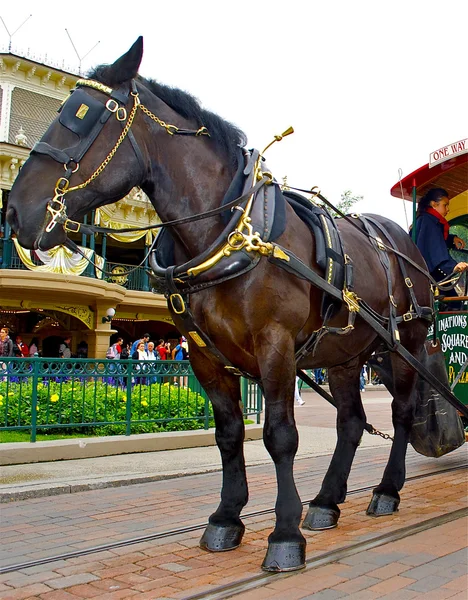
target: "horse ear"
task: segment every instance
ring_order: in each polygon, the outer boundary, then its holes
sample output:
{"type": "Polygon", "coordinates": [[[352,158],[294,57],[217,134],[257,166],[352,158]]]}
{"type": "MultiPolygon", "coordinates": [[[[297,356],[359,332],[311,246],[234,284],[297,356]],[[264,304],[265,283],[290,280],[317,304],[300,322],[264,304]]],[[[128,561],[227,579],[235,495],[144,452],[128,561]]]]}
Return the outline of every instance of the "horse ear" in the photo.
{"type": "Polygon", "coordinates": [[[136,77],[143,55],[143,38],[141,35],[128,51],[114,62],[110,67],[112,74],[112,79],[117,83],[123,83],[136,77]]]}

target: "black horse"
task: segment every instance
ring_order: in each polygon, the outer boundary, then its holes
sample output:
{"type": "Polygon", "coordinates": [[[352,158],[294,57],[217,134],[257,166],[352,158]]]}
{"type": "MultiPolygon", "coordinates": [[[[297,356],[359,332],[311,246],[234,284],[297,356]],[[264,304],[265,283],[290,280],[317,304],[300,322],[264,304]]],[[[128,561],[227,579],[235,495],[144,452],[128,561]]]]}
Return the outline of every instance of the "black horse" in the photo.
{"type": "MultiPolygon", "coordinates": [[[[328,368],[331,393],[337,406],[337,445],[319,493],[311,503],[302,526],[309,529],[335,527],[345,498],[349,472],[366,420],[359,390],[360,369],[382,342],[358,311],[361,301],[384,323],[394,319],[402,345],[418,357],[427,335],[428,321],[412,316],[414,305],[429,306],[431,299],[427,278],[410,264],[405,279],[395,254],[381,249],[391,244],[424,268],[424,262],[408,235],[396,224],[382,217],[336,221],[345,254],[345,267],[352,263],[354,274],[340,303],[336,297],[323,308],[323,291],[311,283],[310,272],[331,286],[328,274],[330,256],[339,264],[339,253],[328,244],[326,265],[321,264],[315,232],[298,215],[302,210],[285,201],[259,155],[243,150],[246,138],[236,127],[202,109],[193,97],[137,75],[144,47],[140,37],[128,52],[112,64],[98,67],[87,80],[81,80],[23,167],[9,196],[7,218],[23,247],[47,249],[67,242],[67,230],[78,229],[76,220],[95,208],[118,201],[137,185],[148,195],[163,222],[172,221],[173,259],[163,264],[162,249],[152,260],[156,274],[165,273],[174,324],[191,340],[190,359],[195,373],[212,401],[216,424],[216,438],[222,458],[223,480],[220,505],[210,518],[200,546],[211,551],[231,550],[240,544],[245,528],[239,515],[249,499],[243,451],[244,429],[238,373],[247,374],[259,382],[265,397],[264,442],[274,462],[277,476],[276,522],[262,568],[272,571],[291,570],[304,566],[306,541],[299,528],[302,506],[293,478],[293,463],[299,442],[293,408],[294,385],[297,368],[328,368]],[[306,269],[301,275],[287,271],[295,261],[306,269]],[[202,221],[190,217],[209,212],[202,221]],[[260,204],[255,199],[257,189],[263,194],[260,204]],[[239,171],[247,184],[237,184],[239,171]],[[380,247],[368,238],[380,238],[380,247]],[[224,198],[227,208],[218,210],[224,198]]],[[[381,483],[376,487],[368,514],[389,514],[396,510],[405,477],[405,456],[412,422],[415,373],[400,356],[392,352],[394,441],[381,483]]],[[[325,239],[334,237],[330,220],[325,225],[325,239]]]]}

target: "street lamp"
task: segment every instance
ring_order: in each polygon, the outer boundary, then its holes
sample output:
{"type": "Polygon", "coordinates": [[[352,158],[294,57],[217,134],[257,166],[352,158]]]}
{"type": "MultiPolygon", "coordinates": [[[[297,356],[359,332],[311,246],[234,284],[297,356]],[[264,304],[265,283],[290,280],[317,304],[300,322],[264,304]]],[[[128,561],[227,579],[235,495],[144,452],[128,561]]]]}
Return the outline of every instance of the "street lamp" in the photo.
{"type": "Polygon", "coordinates": [[[114,316],[116,312],[115,308],[108,308],[106,312],[106,316],[104,317],[102,317],[102,323],[107,323],[111,322],[111,321],[114,316]]]}

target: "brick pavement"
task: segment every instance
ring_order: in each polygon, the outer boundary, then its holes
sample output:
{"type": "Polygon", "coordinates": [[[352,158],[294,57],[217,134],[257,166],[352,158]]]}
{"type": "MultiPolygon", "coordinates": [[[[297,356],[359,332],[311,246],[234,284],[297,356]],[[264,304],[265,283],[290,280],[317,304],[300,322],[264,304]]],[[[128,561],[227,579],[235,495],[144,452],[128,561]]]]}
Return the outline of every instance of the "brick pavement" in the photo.
{"type": "MultiPolygon", "coordinates": [[[[222,474],[218,472],[117,488],[109,488],[66,495],[31,499],[0,505],[2,528],[2,544],[0,550],[0,563],[4,566],[138,536],[146,535],[205,522],[218,503],[222,474]]],[[[276,481],[274,468],[272,464],[248,468],[250,499],[244,513],[271,508],[274,504],[276,495],[276,481]]],[[[378,484],[388,456],[388,448],[362,449],[358,451],[350,477],[348,489],[378,484]]],[[[310,500],[317,493],[331,457],[323,456],[295,461],[295,479],[302,501],[310,500]]],[[[409,450],[407,463],[409,476],[466,463],[466,454],[462,448],[440,459],[428,459],[409,450]]],[[[402,508],[406,500],[403,496],[402,508]]]]}
{"type": "MultiPolygon", "coordinates": [[[[164,598],[187,598],[239,579],[258,575],[267,544],[267,536],[272,527],[272,515],[263,515],[246,521],[246,533],[242,547],[232,552],[217,554],[207,553],[198,548],[199,531],[166,539],[157,540],[31,568],[0,576],[0,599],[5,600],[39,599],[46,600],[78,600],[84,598],[106,599],[137,597],[142,600],[164,598]]],[[[461,598],[466,588],[467,519],[461,519],[436,528],[341,560],[335,563],[286,576],[273,576],[265,586],[236,596],[244,600],[252,598],[332,600],[336,598],[365,599],[379,598],[404,600],[408,598],[461,598]]],[[[305,532],[308,542],[308,558],[386,533],[466,506],[467,497],[466,472],[454,472],[408,482],[403,491],[401,510],[395,516],[376,519],[366,517],[364,513],[369,499],[369,493],[352,494],[343,506],[343,512],[338,529],[321,532],[305,532]]],[[[30,506],[41,512],[40,502],[31,501],[30,506]]]]}

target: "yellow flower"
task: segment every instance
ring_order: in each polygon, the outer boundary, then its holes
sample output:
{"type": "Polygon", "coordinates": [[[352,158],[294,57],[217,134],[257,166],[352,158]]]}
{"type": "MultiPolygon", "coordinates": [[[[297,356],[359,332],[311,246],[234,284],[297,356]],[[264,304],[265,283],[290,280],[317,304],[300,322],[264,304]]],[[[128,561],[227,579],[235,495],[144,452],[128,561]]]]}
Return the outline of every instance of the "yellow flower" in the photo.
{"type": "Polygon", "coordinates": [[[8,396],[14,396],[14,392],[10,392],[12,391],[8,392],[8,396]]]}
{"type": "Polygon", "coordinates": [[[126,402],[126,397],[124,396],[122,396],[121,399],[122,402],[126,402]]]}
{"type": "Polygon", "coordinates": [[[0,394],[0,400],[1,402],[4,398],[3,395],[0,394]]]}
{"type": "Polygon", "coordinates": [[[0,402],[0,406],[3,406],[3,403],[1,399],[0,402]]]}
{"type": "Polygon", "coordinates": [[[145,400],[144,399],[141,403],[142,406],[146,407],[148,406],[148,402],[145,400]]]}
{"type": "Polygon", "coordinates": [[[58,394],[54,394],[50,397],[50,401],[53,402],[57,402],[59,400],[59,396],[58,394]]]}

